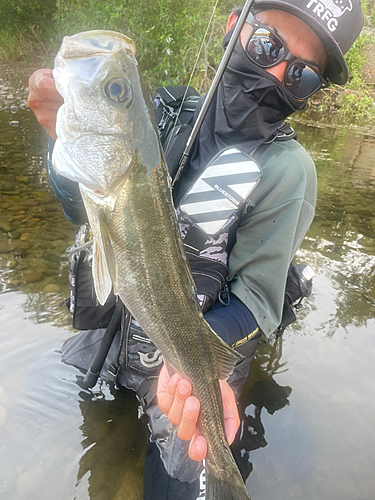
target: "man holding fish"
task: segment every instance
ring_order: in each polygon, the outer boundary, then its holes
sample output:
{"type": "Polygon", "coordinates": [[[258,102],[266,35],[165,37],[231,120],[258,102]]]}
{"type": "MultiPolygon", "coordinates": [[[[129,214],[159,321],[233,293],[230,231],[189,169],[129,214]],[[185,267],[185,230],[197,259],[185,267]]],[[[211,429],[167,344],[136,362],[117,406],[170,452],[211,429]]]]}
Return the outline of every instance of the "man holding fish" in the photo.
{"type": "MultiPolygon", "coordinates": [[[[261,332],[268,338],[282,321],[286,280],[289,266],[313,219],[316,199],[316,176],[313,162],[284,121],[293,111],[304,109],[310,96],[329,83],[344,84],[349,77],[344,55],[358,36],[364,22],[359,0],[337,4],[327,0],[255,0],[206,115],[182,175],[173,177],[173,201],[178,217],[170,208],[169,181],[147,108],[147,100],[139,82],[133,42],[125,36],[110,32],[90,32],[65,39],[53,70],[39,70],[31,76],[29,104],[50,136],[57,140],[49,175],[67,216],[75,223],[89,222],[94,235],[92,272],[98,302],[104,305],[112,287],[130,312],[125,318],[137,359],[144,366],[143,375],[127,372],[128,362],[120,362],[115,374],[117,383],[136,390],[149,420],[152,441],[145,461],[145,499],[196,499],[200,493],[201,460],[206,457],[207,500],[248,499],[221,429],[224,424],[228,443],[232,442],[239,425],[236,402],[246,378],[261,332]],[[158,389],[158,407],[155,402],[156,378],[160,365],[160,350],[171,369],[161,368],[158,389]],[[138,347],[145,332],[156,345],[152,352],[138,347]],[[212,201],[221,200],[219,208],[212,208],[212,201]],[[221,406],[218,378],[223,402],[221,406]]],[[[241,11],[237,8],[230,15],[223,47],[227,48],[241,11]]],[[[126,359],[131,359],[129,343],[118,347],[126,359]]],[[[94,334],[91,330],[82,334],[88,343],[94,334]]]]}

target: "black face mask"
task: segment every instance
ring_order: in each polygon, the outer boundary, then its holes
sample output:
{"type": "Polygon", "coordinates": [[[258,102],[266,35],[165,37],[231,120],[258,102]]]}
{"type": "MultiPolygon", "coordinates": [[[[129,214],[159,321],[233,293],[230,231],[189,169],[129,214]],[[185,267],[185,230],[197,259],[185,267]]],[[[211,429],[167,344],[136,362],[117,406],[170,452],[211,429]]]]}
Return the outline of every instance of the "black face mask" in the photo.
{"type": "MultiPolygon", "coordinates": [[[[248,57],[239,40],[235,47],[201,128],[189,163],[193,169],[201,168],[210,161],[217,152],[226,147],[237,145],[245,152],[251,153],[262,144],[274,135],[287,117],[295,111],[303,109],[306,105],[307,100],[298,100],[289,93],[278,79],[253,63],[248,57]]],[[[228,45],[233,29],[226,34],[223,43],[224,48],[228,45]]]]}

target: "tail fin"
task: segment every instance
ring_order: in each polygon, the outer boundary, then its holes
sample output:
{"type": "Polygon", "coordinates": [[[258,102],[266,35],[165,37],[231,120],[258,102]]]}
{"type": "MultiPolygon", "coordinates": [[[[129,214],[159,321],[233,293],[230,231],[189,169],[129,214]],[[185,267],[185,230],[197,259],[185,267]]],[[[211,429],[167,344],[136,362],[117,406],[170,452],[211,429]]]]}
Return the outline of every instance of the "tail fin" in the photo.
{"type": "Polygon", "coordinates": [[[228,479],[218,477],[211,473],[209,467],[206,468],[206,483],[205,500],[251,500],[249,494],[246,489],[246,487],[239,472],[228,479]]]}
{"type": "Polygon", "coordinates": [[[214,473],[215,472],[210,466],[210,459],[206,460],[206,483],[205,500],[251,500],[249,493],[248,493],[244,482],[230,450],[229,445],[225,444],[224,449],[227,465],[221,472],[214,473]]]}

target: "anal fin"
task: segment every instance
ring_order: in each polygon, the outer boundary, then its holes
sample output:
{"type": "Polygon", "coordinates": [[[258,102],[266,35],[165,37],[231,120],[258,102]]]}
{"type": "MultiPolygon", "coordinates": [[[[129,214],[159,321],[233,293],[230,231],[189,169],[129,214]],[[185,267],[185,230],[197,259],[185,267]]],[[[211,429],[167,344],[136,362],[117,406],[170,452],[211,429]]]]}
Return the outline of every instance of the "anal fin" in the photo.
{"type": "Polygon", "coordinates": [[[236,351],[223,341],[206,322],[207,327],[204,333],[209,338],[208,343],[211,348],[215,358],[215,364],[218,370],[218,376],[220,380],[226,380],[232,373],[237,362],[245,358],[241,354],[236,351]]]}

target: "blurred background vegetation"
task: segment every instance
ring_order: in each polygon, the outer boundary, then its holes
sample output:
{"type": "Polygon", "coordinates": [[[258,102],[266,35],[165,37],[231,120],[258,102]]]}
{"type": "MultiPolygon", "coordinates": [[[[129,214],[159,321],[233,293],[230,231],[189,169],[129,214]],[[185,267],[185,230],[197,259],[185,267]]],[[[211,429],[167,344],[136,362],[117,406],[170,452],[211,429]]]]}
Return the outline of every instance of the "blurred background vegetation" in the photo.
{"type": "MultiPolygon", "coordinates": [[[[152,90],[159,86],[184,84],[188,82],[197,57],[200,46],[213,10],[214,0],[132,0],[25,0],[0,0],[0,63],[20,61],[34,62],[46,67],[52,67],[54,56],[61,42],[63,36],[90,29],[110,29],[124,32],[136,41],[138,59],[144,75],[152,90]]],[[[346,56],[351,76],[347,85],[343,88],[333,85],[315,95],[305,115],[313,113],[315,117],[331,114],[338,115],[340,120],[373,123],[375,119],[375,51],[375,0],[362,2],[366,20],[366,27],[355,44],[346,56]]],[[[215,12],[212,23],[207,35],[207,41],[198,60],[192,83],[201,93],[207,90],[222,55],[221,43],[230,11],[234,4],[231,0],[221,0],[215,12]]]]}

